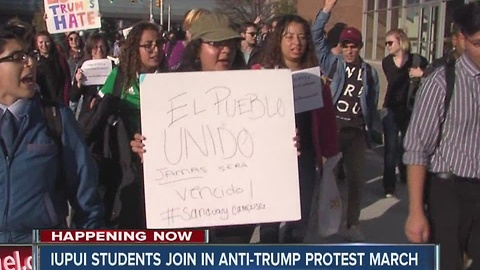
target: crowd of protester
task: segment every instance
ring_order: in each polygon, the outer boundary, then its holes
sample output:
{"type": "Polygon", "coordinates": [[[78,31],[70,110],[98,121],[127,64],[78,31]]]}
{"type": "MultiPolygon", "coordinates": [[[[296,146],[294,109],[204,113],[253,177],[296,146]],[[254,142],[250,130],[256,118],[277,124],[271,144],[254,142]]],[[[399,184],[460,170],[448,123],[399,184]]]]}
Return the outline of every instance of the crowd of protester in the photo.
{"type": "MultiPolygon", "coordinates": [[[[461,269],[467,257],[480,258],[480,195],[480,156],[477,145],[480,132],[478,106],[480,102],[480,5],[479,1],[461,6],[455,15],[451,41],[453,49],[431,64],[422,56],[414,52],[406,33],[401,29],[392,29],[386,33],[385,44],[389,54],[382,61],[382,71],[378,71],[360,57],[365,41],[357,27],[338,22],[327,32],[326,26],[338,0],[327,0],[312,25],[298,15],[277,16],[266,22],[260,20],[235,24],[224,14],[199,8],[186,12],[182,30],[161,32],[158,25],[148,22],[136,23],[126,37],[117,34],[111,42],[101,33],[81,34],[77,32],[65,33],[62,45],[46,31],[36,31],[24,22],[13,20],[0,28],[0,97],[2,154],[7,162],[0,166],[0,185],[5,194],[0,201],[5,207],[0,233],[0,242],[19,243],[31,241],[31,229],[54,228],[111,228],[140,229],[146,227],[142,167],[145,138],[141,135],[139,75],[147,73],[221,71],[247,69],[287,69],[294,71],[321,66],[323,107],[296,115],[295,146],[299,152],[298,163],[301,209],[301,220],[286,223],[282,241],[279,223],[260,224],[260,243],[303,243],[309,222],[314,188],[325,160],[340,153],[344,156],[338,167],[338,177],[347,181],[346,216],[347,241],[362,242],[367,240],[361,229],[360,214],[365,178],[366,151],[374,145],[377,131],[383,133],[384,147],[383,197],[395,197],[398,182],[408,184],[410,204],[405,230],[408,240],[418,243],[432,242],[441,244],[441,269],[461,269]],[[113,68],[103,85],[86,85],[82,65],[86,60],[112,59],[113,68]],[[382,109],[378,110],[380,87],[378,72],[383,72],[387,80],[386,94],[382,109]]],[[[256,225],[211,227],[213,242],[249,243],[256,225]]],[[[480,261],[474,259],[472,267],[476,267],[480,261]]]]}

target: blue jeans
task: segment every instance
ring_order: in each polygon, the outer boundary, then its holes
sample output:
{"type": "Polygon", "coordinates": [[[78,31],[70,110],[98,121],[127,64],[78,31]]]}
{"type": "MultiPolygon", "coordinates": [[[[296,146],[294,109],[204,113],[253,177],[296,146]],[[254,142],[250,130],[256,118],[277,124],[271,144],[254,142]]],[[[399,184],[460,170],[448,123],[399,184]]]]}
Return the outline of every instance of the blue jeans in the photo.
{"type": "Polygon", "coordinates": [[[402,182],[406,182],[406,167],[402,161],[402,156],[404,151],[403,142],[408,125],[408,115],[403,115],[407,112],[396,111],[391,109],[388,109],[386,116],[382,120],[384,132],[384,139],[385,143],[384,148],[384,163],[383,184],[385,193],[393,194],[395,192],[397,179],[396,176],[396,169],[398,166],[400,173],[400,178],[402,182]]]}

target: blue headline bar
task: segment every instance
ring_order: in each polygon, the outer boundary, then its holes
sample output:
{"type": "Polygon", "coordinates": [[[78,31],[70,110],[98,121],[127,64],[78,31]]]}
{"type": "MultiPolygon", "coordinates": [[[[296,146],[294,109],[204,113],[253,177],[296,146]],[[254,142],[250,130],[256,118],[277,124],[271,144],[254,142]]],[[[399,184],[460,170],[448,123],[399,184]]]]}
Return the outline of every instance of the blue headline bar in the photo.
{"type": "Polygon", "coordinates": [[[82,269],[109,269],[113,267],[120,269],[142,269],[194,267],[212,269],[228,268],[255,269],[261,267],[291,269],[344,269],[406,269],[419,269],[426,270],[436,269],[436,247],[432,245],[303,245],[236,245],[168,245],[150,246],[130,245],[126,246],[98,245],[86,245],[64,246],[40,246],[40,269],[82,269]]]}

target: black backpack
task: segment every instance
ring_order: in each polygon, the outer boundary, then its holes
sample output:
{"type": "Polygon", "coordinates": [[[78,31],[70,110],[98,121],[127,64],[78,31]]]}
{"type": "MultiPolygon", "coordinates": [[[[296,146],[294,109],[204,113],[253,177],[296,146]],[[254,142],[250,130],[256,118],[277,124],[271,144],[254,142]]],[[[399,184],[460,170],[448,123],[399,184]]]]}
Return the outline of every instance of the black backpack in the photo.
{"type": "MultiPolygon", "coordinates": [[[[406,105],[407,110],[411,115],[417,94],[417,93],[421,86],[421,78],[411,78],[410,81],[409,87],[407,92],[406,105]]],[[[412,67],[415,68],[420,67],[422,63],[422,57],[418,54],[413,54],[412,67]]]]}
{"type": "Polygon", "coordinates": [[[97,98],[93,107],[79,118],[79,123],[84,132],[85,140],[90,152],[96,161],[99,172],[100,193],[102,194],[105,208],[105,221],[108,226],[116,226],[122,209],[122,192],[124,188],[134,183],[139,169],[134,161],[134,157],[130,147],[130,133],[124,120],[126,117],[123,113],[121,107],[121,95],[123,87],[123,74],[119,68],[115,81],[113,93],[102,98],[97,98]]]}

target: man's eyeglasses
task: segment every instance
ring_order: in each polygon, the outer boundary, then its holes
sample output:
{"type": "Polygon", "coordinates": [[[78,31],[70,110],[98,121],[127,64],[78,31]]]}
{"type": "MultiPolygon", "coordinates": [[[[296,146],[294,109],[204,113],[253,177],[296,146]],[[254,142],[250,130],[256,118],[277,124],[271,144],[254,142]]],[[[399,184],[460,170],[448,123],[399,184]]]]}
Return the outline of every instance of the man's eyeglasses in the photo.
{"type": "Polygon", "coordinates": [[[230,40],[219,41],[203,42],[203,43],[207,44],[216,48],[220,48],[229,47],[231,48],[236,46],[237,42],[237,41],[232,39],[230,40]]]}
{"type": "Polygon", "coordinates": [[[466,36],[465,35],[465,39],[471,43],[475,48],[480,48],[480,41],[476,40],[477,41],[472,40],[466,36]]]}
{"type": "Polygon", "coordinates": [[[4,57],[0,58],[0,63],[7,62],[18,62],[25,63],[29,60],[27,59],[30,58],[35,61],[37,61],[40,59],[40,55],[37,50],[33,50],[29,52],[19,51],[14,52],[4,57]]]}
{"type": "Polygon", "coordinates": [[[163,49],[164,41],[160,40],[155,41],[157,42],[146,43],[148,44],[139,45],[139,47],[144,48],[146,52],[151,53],[156,49],[154,48],[158,48],[158,50],[162,50],[163,49]]]}
{"type": "Polygon", "coordinates": [[[385,46],[392,46],[394,42],[395,41],[386,41],[385,44],[385,46]]]}
{"type": "Polygon", "coordinates": [[[253,36],[251,37],[257,36],[257,33],[255,32],[246,32],[246,34],[253,36]]]}

